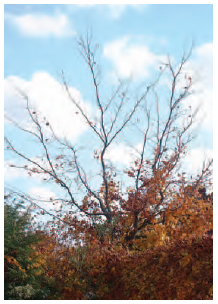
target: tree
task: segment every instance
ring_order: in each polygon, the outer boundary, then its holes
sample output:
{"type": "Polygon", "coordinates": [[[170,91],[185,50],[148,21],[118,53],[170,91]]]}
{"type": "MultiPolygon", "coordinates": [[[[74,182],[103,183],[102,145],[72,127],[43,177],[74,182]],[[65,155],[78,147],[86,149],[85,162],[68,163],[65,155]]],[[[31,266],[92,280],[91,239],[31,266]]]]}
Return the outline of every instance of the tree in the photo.
{"type": "Polygon", "coordinates": [[[30,258],[32,250],[31,245],[35,242],[37,242],[37,238],[32,235],[28,230],[28,224],[29,214],[26,212],[21,213],[22,211],[22,204],[18,203],[14,205],[8,203],[9,198],[5,197],[6,201],[4,207],[4,252],[5,282],[5,299],[30,298],[37,292],[30,283],[28,269],[33,262],[30,258]]]}
{"type": "Polygon", "coordinates": [[[11,196],[5,196],[4,213],[4,280],[4,298],[8,300],[33,299],[46,299],[51,293],[54,298],[55,292],[52,282],[46,277],[40,255],[37,255],[35,248],[38,248],[40,243],[44,241],[48,237],[40,231],[35,232],[32,228],[30,222],[30,212],[26,211],[23,202],[19,202],[11,196]]]}
{"type": "MultiPolygon", "coordinates": [[[[196,119],[196,112],[193,113],[191,107],[187,108],[184,102],[191,94],[192,80],[190,76],[183,73],[184,67],[191,55],[191,51],[183,56],[178,66],[173,65],[169,56],[165,63],[161,63],[158,75],[154,81],[143,86],[137,93],[134,99],[130,94],[130,85],[124,81],[120,82],[110,97],[105,103],[101,94],[101,86],[96,56],[96,48],[92,46],[92,40],[88,35],[86,39],[80,38],[79,43],[80,51],[90,71],[98,116],[95,120],[87,114],[79,101],[72,95],[65,77],[63,73],[63,85],[71,103],[75,106],[77,115],[81,115],[89,128],[93,133],[99,146],[94,152],[94,158],[98,160],[99,174],[101,181],[96,188],[88,177],[86,168],[80,162],[79,148],[66,139],[62,139],[56,135],[50,122],[40,119],[40,113],[31,107],[27,93],[20,91],[20,93],[26,101],[27,109],[33,128],[28,129],[9,118],[16,127],[32,136],[37,140],[44,152],[43,161],[29,157],[25,151],[21,151],[5,136],[6,148],[27,162],[23,166],[11,165],[27,171],[29,175],[36,174],[49,182],[56,183],[67,195],[69,199],[59,198],[66,209],[54,216],[63,224],[62,228],[69,227],[63,233],[63,238],[67,239],[71,234],[75,240],[86,242],[96,239],[102,243],[120,242],[124,245],[132,246],[133,241],[147,239],[147,231],[153,230],[154,226],[162,227],[170,211],[174,214],[184,205],[188,198],[191,206],[194,201],[199,201],[196,196],[199,188],[207,187],[211,177],[212,159],[203,164],[202,173],[195,177],[191,181],[178,171],[187,146],[193,138],[192,126],[196,119]],[[123,174],[132,181],[132,187],[124,192],[121,187],[118,171],[107,159],[107,153],[109,149],[127,128],[136,127],[142,135],[142,144],[132,167],[127,169],[123,174]],[[160,96],[157,92],[158,86],[165,74],[170,78],[169,94],[167,98],[168,109],[161,116],[160,109],[160,96]],[[74,192],[75,187],[85,190],[81,202],[76,199],[74,192]],[[156,109],[149,107],[148,99],[152,99],[156,109]],[[193,190],[190,197],[186,190],[189,186],[193,190]],[[62,154],[58,153],[58,147],[62,149],[62,154]],[[154,152],[146,155],[149,149],[154,152]],[[53,139],[54,145],[49,144],[53,139]],[[50,139],[48,134],[49,129],[50,139]]],[[[37,205],[35,200],[26,195],[26,200],[37,205]]],[[[57,202],[51,198],[51,204],[57,202]]],[[[41,211],[45,213],[50,213],[46,210],[41,211]]],[[[177,225],[183,225],[179,221],[177,225]]]]}

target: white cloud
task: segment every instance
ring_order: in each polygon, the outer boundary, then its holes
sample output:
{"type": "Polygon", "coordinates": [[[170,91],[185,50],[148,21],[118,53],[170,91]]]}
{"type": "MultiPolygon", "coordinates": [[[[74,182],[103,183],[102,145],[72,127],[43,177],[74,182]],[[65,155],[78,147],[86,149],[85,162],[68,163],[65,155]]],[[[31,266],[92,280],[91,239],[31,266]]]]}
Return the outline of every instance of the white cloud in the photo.
{"type": "MultiPolygon", "coordinates": [[[[15,88],[16,87],[23,91],[28,95],[31,108],[42,114],[49,122],[57,136],[61,137],[65,137],[70,140],[75,139],[86,131],[87,125],[84,120],[78,112],[75,105],[70,101],[67,94],[62,85],[47,73],[39,72],[34,74],[30,81],[26,81],[18,77],[14,76],[7,77],[4,81],[5,89],[5,113],[10,117],[17,121],[25,127],[28,125],[28,114],[26,108],[26,102],[18,93],[15,88]]],[[[79,91],[69,86],[69,90],[71,94],[79,103],[86,113],[90,116],[91,110],[90,105],[84,102],[79,91]]]]}
{"type": "MultiPolygon", "coordinates": [[[[10,182],[16,179],[25,178],[29,178],[29,175],[27,170],[23,169],[20,168],[28,164],[28,162],[24,162],[19,159],[19,161],[15,159],[10,159],[5,161],[4,162],[4,177],[5,181],[10,181],[10,182]]],[[[43,174],[32,174],[31,178],[34,179],[35,182],[40,182],[44,176],[43,174]]],[[[32,158],[32,160],[36,162],[42,166],[46,168],[46,162],[38,158],[32,158]]]]}
{"type": "MultiPolygon", "coordinates": [[[[147,6],[149,5],[145,4],[142,5],[138,4],[100,4],[95,4],[91,3],[87,4],[84,3],[76,4],[76,6],[83,8],[97,6],[109,13],[110,17],[116,19],[120,18],[125,11],[127,7],[130,7],[140,12],[141,11],[147,6]]],[[[68,5],[69,8],[69,6],[73,7],[70,5],[68,5]]]]}
{"type": "Polygon", "coordinates": [[[201,173],[202,166],[205,159],[207,164],[207,161],[213,158],[213,149],[193,148],[185,156],[181,162],[182,164],[182,170],[187,173],[195,175],[196,174],[201,173]]]}
{"type": "Polygon", "coordinates": [[[55,16],[51,16],[38,14],[37,15],[29,14],[17,16],[6,14],[5,18],[18,28],[17,29],[24,35],[32,37],[46,37],[51,35],[58,36],[72,35],[75,34],[71,29],[70,23],[66,15],[60,14],[55,16]]]}
{"type": "Polygon", "coordinates": [[[44,187],[31,187],[28,194],[32,197],[37,200],[38,198],[37,205],[38,205],[46,210],[60,210],[61,206],[61,202],[55,201],[55,203],[53,203],[53,199],[54,201],[57,197],[55,193],[49,189],[44,187]],[[39,200],[45,200],[44,202],[39,200]]]}
{"type": "Polygon", "coordinates": [[[123,165],[128,166],[133,162],[136,157],[139,156],[137,152],[137,148],[139,148],[137,145],[136,149],[135,149],[122,143],[118,144],[115,144],[110,147],[109,148],[106,153],[105,158],[112,162],[112,163],[119,164],[123,165]]]}
{"type": "Polygon", "coordinates": [[[56,194],[49,189],[48,188],[40,187],[32,187],[29,192],[29,195],[34,196],[32,197],[42,199],[49,200],[50,198],[54,199],[56,198],[56,194]]]}
{"type": "Polygon", "coordinates": [[[138,4],[110,4],[108,5],[110,12],[110,13],[112,17],[112,18],[117,19],[122,15],[127,7],[128,6],[135,9],[138,9],[138,4]]]}
{"type": "Polygon", "coordinates": [[[16,86],[16,88],[21,88],[22,90],[26,90],[27,85],[26,81],[18,77],[12,76],[14,77],[9,77],[4,80],[4,107],[5,113],[9,115],[15,119],[19,119],[17,120],[22,121],[26,118],[26,114],[24,102],[21,102],[18,93],[15,88],[14,86],[16,86]]]}
{"type": "Polygon", "coordinates": [[[157,68],[159,62],[164,61],[164,57],[160,55],[157,55],[151,52],[147,46],[133,43],[130,42],[130,37],[126,36],[124,38],[110,42],[104,48],[104,56],[109,59],[112,63],[115,70],[119,77],[128,77],[132,76],[134,79],[148,76],[151,68],[156,66],[157,68]]]}
{"type": "Polygon", "coordinates": [[[193,93],[188,100],[188,104],[192,107],[193,111],[200,106],[198,114],[198,118],[200,122],[200,126],[202,130],[208,130],[212,132],[213,128],[213,43],[208,43],[198,47],[194,50],[191,59],[187,64],[184,72],[192,76],[193,88],[193,93]]]}
{"type": "Polygon", "coordinates": [[[4,172],[4,179],[6,182],[9,181],[19,178],[23,177],[27,177],[28,175],[26,171],[17,169],[17,168],[9,166],[14,164],[14,160],[10,160],[12,161],[5,161],[4,172]]]}

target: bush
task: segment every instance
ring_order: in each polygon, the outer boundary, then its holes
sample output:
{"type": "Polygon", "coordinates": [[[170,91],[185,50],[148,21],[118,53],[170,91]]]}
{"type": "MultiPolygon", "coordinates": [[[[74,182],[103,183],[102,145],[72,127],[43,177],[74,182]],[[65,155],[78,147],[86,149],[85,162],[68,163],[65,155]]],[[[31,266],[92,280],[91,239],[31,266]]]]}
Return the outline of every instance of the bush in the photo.
{"type": "Polygon", "coordinates": [[[52,272],[50,275],[58,285],[60,295],[59,299],[68,300],[90,299],[107,300],[192,300],[202,299],[205,300],[212,299],[213,295],[212,289],[213,283],[213,241],[211,237],[207,237],[197,238],[191,237],[184,240],[174,241],[167,245],[154,248],[138,254],[134,253],[130,253],[126,250],[95,244],[88,247],[77,249],[70,248],[57,252],[59,259],[58,263],[54,263],[55,258],[47,258],[47,267],[51,266],[52,272]]]}

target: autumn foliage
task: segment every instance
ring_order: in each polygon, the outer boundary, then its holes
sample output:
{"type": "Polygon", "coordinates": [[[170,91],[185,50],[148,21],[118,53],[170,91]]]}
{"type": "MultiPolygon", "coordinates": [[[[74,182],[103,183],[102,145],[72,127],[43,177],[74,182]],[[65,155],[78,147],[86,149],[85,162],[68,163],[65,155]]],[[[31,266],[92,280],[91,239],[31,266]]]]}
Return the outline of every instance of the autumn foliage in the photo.
{"type": "MultiPolygon", "coordinates": [[[[47,227],[43,232],[39,229],[33,232],[38,239],[29,245],[30,251],[29,260],[24,267],[16,261],[23,260],[18,256],[15,261],[12,256],[5,255],[6,268],[11,264],[22,272],[25,279],[23,284],[28,281],[28,275],[36,277],[37,284],[37,292],[32,289],[32,297],[39,296],[40,285],[48,285],[47,291],[40,297],[48,299],[103,299],[107,300],[130,299],[153,299],[158,300],[189,299],[213,299],[213,240],[211,234],[213,230],[213,196],[206,194],[206,189],[200,185],[188,184],[185,178],[179,174],[175,180],[170,172],[172,158],[163,168],[156,172],[149,178],[145,175],[141,177],[141,185],[136,192],[130,189],[126,199],[120,196],[115,183],[112,178],[109,183],[111,211],[114,216],[113,222],[108,222],[97,216],[94,221],[92,217],[80,217],[70,212],[64,217],[62,222],[53,220],[50,231],[47,227]],[[122,213],[117,209],[117,201],[122,207],[122,213]],[[168,198],[167,204],[163,204],[163,196],[168,198]],[[171,181],[176,181],[172,187],[168,187],[171,181]]],[[[98,213],[98,204],[88,196],[84,198],[82,208],[98,213]]],[[[134,177],[135,171],[133,167],[127,174],[134,177]]]]}
{"type": "MultiPolygon", "coordinates": [[[[86,227],[86,243],[82,246],[63,246],[53,237],[45,237],[43,241],[36,246],[36,251],[41,256],[43,268],[47,276],[55,282],[58,294],[58,299],[93,299],[116,300],[122,299],[131,300],[141,299],[166,300],[180,299],[184,300],[205,299],[213,299],[213,239],[207,232],[212,230],[212,201],[208,198],[203,200],[200,195],[194,197],[190,187],[185,189],[185,201],[177,209],[169,208],[163,213],[165,219],[164,223],[158,224],[153,220],[141,233],[140,237],[133,240],[129,243],[122,236],[122,230],[114,240],[107,236],[102,240],[94,228],[86,227]]],[[[79,231],[83,231],[83,227],[79,231]]]]}
{"type": "MultiPolygon", "coordinates": [[[[212,203],[212,196],[202,197],[202,188],[194,193],[192,187],[186,187],[177,198],[176,202],[167,208],[162,214],[163,220],[152,218],[150,224],[141,229],[139,235],[129,241],[126,237],[126,230],[124,225],[119,225],[119,218],[112,229],[105,229],[105,223],[98,226],[74,219],[74,224],[76,228],[75,239],[81,235],[84,243],[79,246],[77,242],[70,246],[61,242],[56,229],[50,236],[45,232],[39,230],[32,234],[32,241],[28,241],[30,237],[23,232],[22,240],[26,245],[25,252],[16,245],[11,244],[14,253],[5,254],[5,277],[7,285],[15,284],[13,289],[25,288],[18,298],[59,299],[87,299],[122,300],[139,299],[169,300],[178,299],[188,300],[199,299],[213,299],[213,240],[211,233],[213,228],[212,203]],[[115,231],[112,238],[111,231],[115,231]]],[[[5,227],[14,231],[22,228],[13,228],[13,221],[9,227],[6,220],[5,227]]],[[[75,229],[71,229],[67,231],[68,237],[75,229]]],[[[125,223],[129,222],[132,217],[128,216],[125,223]]],[[[10,292],[12,299],[14,292],[10,292]]]]}
{"type": "Polygon", "coordinates": [[[68,249],[59,253],[60,255],[58,261],[49,255],[47,257],[47,275],[55,280],[60,295],[59,299],[66,299],[64,300],[77,299],[132,300],[140,299],[167,300],[182,299],[182,300],[205,299],[212,299],[213,295],[213,262],[212,264],[213,240],[210,236],[201,238],[191,238],[174,242],[165,246],[159,246],[154,249],[141,253],[130,253],[118,248],[113,249],[96,245],[78,250],[68,249]]]}

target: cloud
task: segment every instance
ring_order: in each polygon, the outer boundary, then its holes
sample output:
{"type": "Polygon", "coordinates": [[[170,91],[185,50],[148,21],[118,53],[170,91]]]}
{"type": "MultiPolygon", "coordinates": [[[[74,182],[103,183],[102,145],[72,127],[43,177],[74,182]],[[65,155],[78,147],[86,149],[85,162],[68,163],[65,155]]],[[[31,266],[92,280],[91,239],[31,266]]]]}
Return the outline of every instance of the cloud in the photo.
{"type": "Polygon", "coordinates": [[[47,188],[43,187],[31,187],[28,194],[35,199],[38,199],[37,204],[38,205],[43,208],[47,210],[60,210],[61,206],[62,203],[57,201],[53,204],[53,200],[57,198],[56,194],[54,192],[47,188]],[[41,201],[39,200],[45,200],[45,202],[41,201]]]}
{"type": "Polygon", "coordinates": [[[207,162],[207,161],[213,158],[213,151],[212,149],[194,148],[190,150],[189,151],[182,160],[181,162],[183,171],[193,175],[200,173],[201,173],[203,163],[206,159],[206,164],[207,162]]]}
{"type": "Polygon", "coordinates": [[[188,104],[192,107],[193,111],[199,107],[198,117],[200,124],[200,129],[210,131],[212,132],[213,128],[213,43],[208,43],[200,46],[193,50],[193,54],[190,60],[187,64],[185,68],[184,73],[191,75],[193,84],[193,93],[187,100],[188,104]]]}
{"type": "Polygon", "coordinates": [[[138,149],[139,151],[140,145],[138,145],[135,149],[122,143],[118,144],[115,144],[110,147],[109,148],[106,153],[105,158],[113,163],[128,166],[135,160],[135,158],[139,156],[139,155],[137,152],[138,149]]]}
{"type": "MultiPolygon", "coordinates": [[[[100,8],[110,14],[108,15],[114,19],[116,19],[120,18],[127,8],[128,7],[130,7],[135,10],[140,12],[143,9],[149,5],[143,4],[145,5],[135,4],[95,4],[91,3],[88,4],[82,3],[75,5],[81,8],[94,7],[100,7],[100,8]]],[[[68,5],[68,7],[73,7],[70,5],[68,5]]]]}
{"type": "Polygon", "coordinates": [[[71,26],[69,21],[66,15],[62,14],[57,15],[53,16],[38,14],[37,15],[29,14],[17,16],[9,14],[6,14],[5,19],[13,24],[23,35],[33,37],[37,37],[58,36],[56,37],[71,35],[75,35],[75,32],[71,30],[71,26]]]}
{"type": "Polygon", "coordinates": [[[138,10],[139,4],[109,4],[108,6],[110,11],[111,17],[115,19],[116,19],[120,18],[122,14],[123,14],[127,7],[130,7],[134,9],[138,10]]]}
{"type": "Polygon", "coordinates": [[[56,194],[47,188],[41,187],[32,187],[29,192],[29,195],[33,196],[34,198],[38,198],[48,200],[51,198],[54,199],[56,198],[56,194]]]}
{"type": "Polygon", "coordinates": [[[14,86],[18,88],[20,88],[25,91],[27,86],[27,82],[24,80],[18,77],[12,76],[13,77],[9,77],[4,80],[4,108],[5,114],[9,114],[12,118],[17,119],[22,122],[26,117],[26,112],[24,104],[20,99],[17,91],[16,90],[14,86]]]}
{"type": "MultiPolygon", "coordinates": [[[[9,159],[4,161],[4,178],[6,182],[8,181],[12,182],[11,181],[22,178],[29,178],[29,175],[27,170],[23,169],[20,169],[25,165],[29,165],[29,163],[24,161],[23,160],[14,158],[15,159],[9,159]]],[[[33,174],[32,172],[31,179],[34,179],[35,182],[41,182],[42,178],[45,177],[43,174],[33,174]]],[[[46,168],[46,162],[40,158],[31,158],[32,160],[36,162],[40,165],[46,168]]]]}
{"type": "Polygon", "coordinates": [[[118,76],[124,78],[132,76],[134,80],[135,79],[148,76],[151,68],[157,66],[159,62],[164,61],[164,56],[160,55],[157,55],[150,51],[146,45],[142,45],[134,43],[131,43],[129,35],[124,37],[124,38],[113,41],[105,45],[103,53],[105,57],[110,60],[118,76]]]}
{"type": "Polygon", "coordinates": [[[16,162],[13,160],[10,161],[5,161],[4,164],[4,179],[6,182],[9,181],[23,177],[28,177],[28,175],[26,171],[17,169],[17,168],[9,166],[12,165],[16,162]]]}
{"type": "MultiPolygon", "coordinates": [[[[62,85],[58,82],[50,75],[44,72],[39,72],[34,74],[31,80],[27,81],[15,76],[8,77],[4,80],[5,96],[5,113],[10,117],[25,127],[29,126],[28,114],[26,108],[26,102],[18,93],[15,88],[18,88],[27,94],[29,98],[30,107],[38,112],[46,118],[49,122],[57,136],[63,138],[65,137],[69,140],[75,140],[87,130],[87,125],[75,106],[69,99],[65,90],[62,85]]],[[[89,104],[83,101],[80,93],[76,88],[68,87],[71,94],[89,116],[91,116],[91,108],[89,104]]]]}

